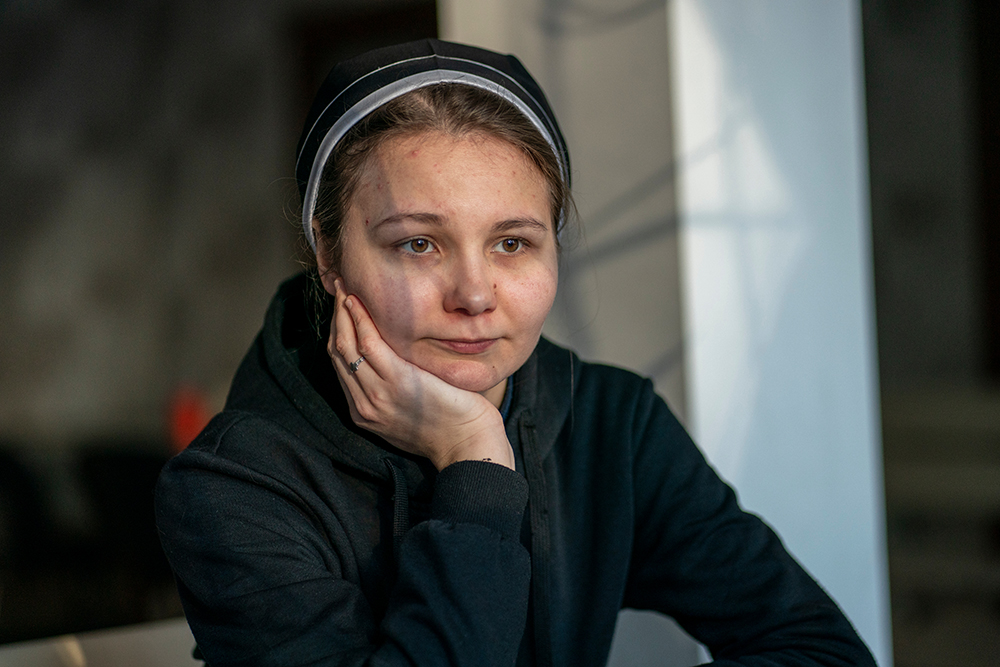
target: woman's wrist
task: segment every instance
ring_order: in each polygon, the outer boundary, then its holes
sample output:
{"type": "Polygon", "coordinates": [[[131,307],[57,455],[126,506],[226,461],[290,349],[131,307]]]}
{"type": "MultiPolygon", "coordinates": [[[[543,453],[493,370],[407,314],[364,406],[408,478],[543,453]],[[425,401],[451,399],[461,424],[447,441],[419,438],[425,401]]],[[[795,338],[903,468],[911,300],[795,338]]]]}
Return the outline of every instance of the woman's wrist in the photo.
{"type": "Polygon", "coordinates": [[[504,428],[502,417],[497,413],[483,418],[484,424],[475,429],[473,433],[454,446],[432,458],[432,462],[439,471],[452,464],[461,461],[484,461],[504,466],[513,470],[515,466],[513,452],[504,428]]]}

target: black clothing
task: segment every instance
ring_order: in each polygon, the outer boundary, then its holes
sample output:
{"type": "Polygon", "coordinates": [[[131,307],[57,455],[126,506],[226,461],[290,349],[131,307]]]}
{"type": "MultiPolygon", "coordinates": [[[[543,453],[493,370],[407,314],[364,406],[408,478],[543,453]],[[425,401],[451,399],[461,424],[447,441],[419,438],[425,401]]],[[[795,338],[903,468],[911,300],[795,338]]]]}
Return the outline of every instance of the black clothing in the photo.
{"type": "Polygon", "coordinates": [[[572,353],[543,340],[513,379],[513,400],[505,426],[518,462],[518,472],[487,462],[459,462],[437,472],[426,459],[405,454],[353,425],[326,353],[324,336],[311,330],[302,301],[304,276],[285,283],[270,307],[264,327],[236,375],[226,407],[189,448],[166,465],[156,492],[158,524],[194,636],[212,667],[235,665],[554,665],[580,667],[605,664],[619,608],[655,609],[670,615],[711,650],[719,665],[874,665],[872,657],[835,604],[785,551],[774,533],[756,517],[742,512],[731,489],[721,482],[648,381],[620,369],[581,362],[572,353]]]}

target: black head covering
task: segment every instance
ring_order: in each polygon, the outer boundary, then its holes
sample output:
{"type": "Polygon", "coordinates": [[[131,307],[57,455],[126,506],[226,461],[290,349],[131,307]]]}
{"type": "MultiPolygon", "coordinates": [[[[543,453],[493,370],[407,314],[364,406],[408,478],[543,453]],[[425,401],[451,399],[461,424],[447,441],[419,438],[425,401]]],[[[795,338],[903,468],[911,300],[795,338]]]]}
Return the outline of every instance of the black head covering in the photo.
{"type": "Polygon", "coordinates": [[[565,142],[543,92],[517,58],[475,47],[432,39],[426,39],[371,51],[338,64],[330,73],[320,88],[310,110],[297,148],[296,177],[303,203],[303,227],[310,244],[315,248],[311,225],[316,201],[318,184],[326,163],[336,144],[350,128],[381,105],[412,90],[440,83],[459,83],[485,89],[505,99],[525,114],[551,146],[558,160],[566,183],[570,183],[569,158],[565,142]]]}

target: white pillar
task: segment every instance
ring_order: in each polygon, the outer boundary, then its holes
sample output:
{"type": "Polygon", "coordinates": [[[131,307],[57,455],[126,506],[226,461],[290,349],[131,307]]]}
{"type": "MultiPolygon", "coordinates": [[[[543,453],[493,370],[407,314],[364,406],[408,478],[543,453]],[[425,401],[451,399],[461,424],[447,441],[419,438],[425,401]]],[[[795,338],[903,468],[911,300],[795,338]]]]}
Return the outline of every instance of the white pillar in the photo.
{"type": "Polygon", "coordinates": [[[859,5],[855,0],[754,0],[670,0],[668,20],[675,101],[675,144],[678,172],[688,426],[719,472],[736,486],[744,507],[765,517],[781,534],[788,548],[839,602],[883,665],[891,664],[878,403],[859,5]]]}

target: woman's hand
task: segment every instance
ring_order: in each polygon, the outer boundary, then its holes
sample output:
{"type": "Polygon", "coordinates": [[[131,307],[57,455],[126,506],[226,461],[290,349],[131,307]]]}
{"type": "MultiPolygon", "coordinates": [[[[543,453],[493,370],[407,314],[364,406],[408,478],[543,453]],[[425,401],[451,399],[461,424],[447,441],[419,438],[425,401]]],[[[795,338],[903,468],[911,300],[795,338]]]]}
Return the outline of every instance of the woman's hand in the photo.
{"type": "Polygon", "coordinates": [[[381,337],[367,310],[356,296],[347,294],[339,277],[335,282],[335,309],[328,346],[328,351],[348,400],[352,418],[356,424],[377,434],[399,449],[429,458],[439,471],[454,462],[465,460],[488,460],[514,469],[513,452],[507,439],[501,415],[487,399],[479,394],[457,388],[399,357],[381,337]],[[362,357],[364,361],[352,372],[349,365],[362,357]]]}

